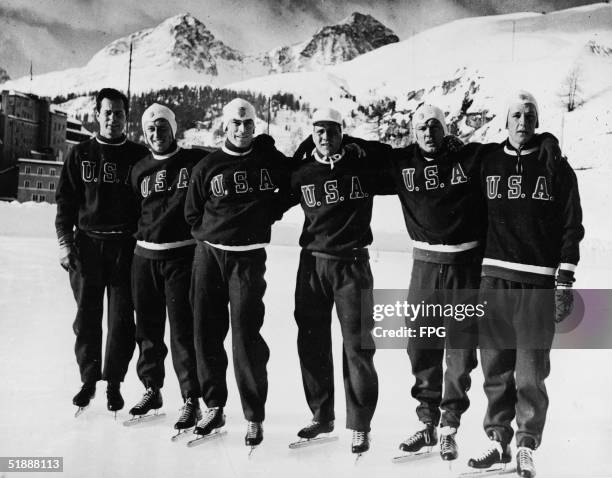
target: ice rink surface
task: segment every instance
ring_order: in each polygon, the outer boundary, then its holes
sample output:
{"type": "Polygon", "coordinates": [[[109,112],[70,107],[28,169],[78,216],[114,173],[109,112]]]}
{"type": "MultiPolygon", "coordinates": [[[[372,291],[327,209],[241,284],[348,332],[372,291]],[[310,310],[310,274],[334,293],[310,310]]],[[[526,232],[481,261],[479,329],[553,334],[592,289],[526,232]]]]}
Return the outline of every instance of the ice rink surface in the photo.
{"type": "MultiPolygon", "coordinates": [[[[66,273],[58,266],[56,244],[52,238],[0,237],[0,456],[63,456],[65,477],[275,477],[412,476],[427,477],[458,476],[470,456],[482,452],[488,443],[481,426],[485,405],[480,369],[473,373],[471,404],[458,435],[460,454],[451,471],[436,455],[425,461],[392,465],[391,458],[398,454],[398,444],[417,428],[414,402],[409,393],[413,382],[406,353],[401,350],[378,350],[375,359],[380,381],[379,403],[372,426],[372,447],[356,467],[350,449],[350,432],[344,429],[345,413],[341,376],[340,333],[336,322],[333,328],[336,381],[336,430],[340,440],[326,445],[291,451],[287,445],[297,439],[296,432],[311,419],[303,394],[296,347],[297,330],[293,317],[293,292],[299,252],[297,247],[269,246],[268,251],[266,318],[262,332],[270,347],[269,388],[264,441],[249,460],[243,439],[246,430],[230,363],[228,377],[230,396],[226,409],[228,434],[219,440],[190,449],[183,442],[171,443],[172,427],[182,405],[177,382],[168,356],[166,384],[163,389],[165,420],[129,428],[123,426],[129,408],[139,400],[143,391],[135,372],[135,355],[122,390],[127,405],[115,419],[106,409],[105,383],[99,383],[97,394],[87,412],[76,419],[71,401],[80,384],[73,349],[72,322],[75,308],[66,273]]],[[[552,372],[547,382],[551,402],[543,442],[535,455],[538,477],[612,477],[609,459],[612,442],[612,414],[609,403],[612,390],[612,350],[552,350],[552,372]]],[[[372,250],[371,264],[377,288],[407,288],[410,275],[411,254],[372,250]]],[[[599,288],[609,281],[610,267],[601,264],[580,267],[579,288],[599,288]]],[[[7,474],[3,476],[41,476],[27,473],[7,474]]]]}

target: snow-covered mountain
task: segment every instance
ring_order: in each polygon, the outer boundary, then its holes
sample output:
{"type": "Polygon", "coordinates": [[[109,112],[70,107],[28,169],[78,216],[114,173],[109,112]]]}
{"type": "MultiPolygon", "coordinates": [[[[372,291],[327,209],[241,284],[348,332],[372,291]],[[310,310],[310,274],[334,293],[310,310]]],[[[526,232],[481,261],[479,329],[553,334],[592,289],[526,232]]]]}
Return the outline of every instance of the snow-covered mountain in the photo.
{"type": "Polygon", "coordinates": [[[355,12],[337,24],[324,27],[315,33],[311,39],[291,46],[285,46],[273,49],[260,57],[265,66],[269,68],[269,73],[278,73],[317,70],[324,66],[334,65],[351,60],[360,55],[376,49],[388,44],[398,42],[398,38],[393,31],[386,27],[372,16],[355,12]]]}
{"type": "Polygon", "coordinates": [[[155,28],[140,31],[114,41],[97,53],[88,63],[89,67],[107,65],[118,57],[122,61],[129,57],[130,44],[133,44],[133,56],[134,60],[152,67],[165,65],[169,63],[178,68],[182,67],[213,76],[218,76],[219,72],[218,62],[243,62],[245,56],[240,52],[235,50],[216,39],[204,24],[189,14],[179,14],[168,19],[155,28]]]}
{"type": "Polygon", "coordinates": [[[217,40],[204,24],[188,13],[170,17],[156,27],[140,31],[114,41],[95,54],[85,66],[36,76],[31,80],[24,77],[11,82],[8,86],[15,89],[22,89],[43,95],[50,96],[92,91],[109,85],[126,91],[128,84],[130,42],[133,46],[131,91],[136,92],[190,83],[218,85],[266,73],[265,69],[253,59],[217,40]]]}
{"type": "Polygon", "coordinates": [[[85,66],[35,76],[31,82],[29,76],[12,81],[7,87],[48,96],[65,95],[69,93],[83,93],[110,86],[126,90],[128,82],[129,56],[130,44],[133,44],[131,92],[142,92],[170,86],[199,85],[223,86],[230,83],[266,75],[271,72],[312,70],[350,60],[364,53],[399,40],[395,34],[371,16],[354,13],[338,24],[324,27],[303,43],[289,47],[281,47],[267,53],[256,55],[247,55],[219,41],[203,23],[188,13],[184,13],[169,18],[156,27],[139,31],[114,41],[95,54],[85,66]]]}

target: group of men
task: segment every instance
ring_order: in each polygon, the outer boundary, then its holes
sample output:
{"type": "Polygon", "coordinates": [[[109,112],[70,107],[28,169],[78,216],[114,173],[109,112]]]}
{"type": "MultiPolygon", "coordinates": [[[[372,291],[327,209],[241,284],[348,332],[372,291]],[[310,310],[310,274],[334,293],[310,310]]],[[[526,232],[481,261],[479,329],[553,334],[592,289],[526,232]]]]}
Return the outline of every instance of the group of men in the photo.
{"type": "Polygon", "coordinates": [[[314,419],[297,434],[303,440],[314,440],[334,430],[334,387],[331,331],[332,308],[335,304],[343,338],[343,373],[347,410],[346,428],[353,430],[352,453],[361,454],[369,449],[369,432],[378,397],[378,380],[373,361],[372,279],[367,248],[373,240],[370,225],[375,194],[398,194],[415,252],[408,300],[420,301],[424,292],[441,291],[440,300],[456,300],[447,291],[477,290],[492,303],[487,320],[457,345],[450,326],[446,341],[425,344],[410,340],[408,350],[415,382],[411,393],[418,402],[417,415],[424,426],[399,446],[409,454],[437,444],[440,427],[440,454],[445,461],[458,458],[456,433],[469,402],[470,373],[476,366],[478,341],[488,403],[484,426],[493,446],[480,457],[469,460],[471,467],[484,468],[511,461],[512,418],[517,417],[517,469],[520,476],[535,477],[532,451],[540,445],[548,401],[544,381],[549,372],[549,353],[553,335],[555,298],[568,300],[583,231],[576,177],[567,162],[556,158],[557,146],[553,136],[535,134],[540,115],[535,97],[522,91],[513,96],[506,111],[508,139],[500,144],[462,146],[448,140],[444,114],[431,104],[418,107],[412,119],[416,143],[400,149],[343,135],[341,113],[324,107],[312,113],[312,134],[291,158],[284,157],[267,137],[255,137],[255,108],[245,100],[233,99],[223,110],[224,143],[218,151],[186,150],[177,145],[177,123],[171,109],[154,103],[143,114],[142,125],[146,148],[127,140],[124,132],[128,103],[122,92],[103,88],[96,98],[97,136],[74,147],[63,168],[57,193],[57,228],[62,266],[68,270],[77,305],[75,350],[83,384],[73,401],[78,408],[88,406],[99,380],[107,380],[108,409],[115,412],[124,406],[120,391],[136,342],[139,346],[138,375],[147,391],[130,413],[136,416],[161,408],[165,355],[164,333],[166,312],[170,325],[172,359],[185,404],[175,427],[207,436],[225,425],[227,355],[222,343],[231,326],[234,369],[247,428],[245,444],[256,447],[263,439],[269,350],[260,332],[264,319],[265,265],[272,224],[298,202],[305,214],[295,295],[295,318],[298,328],[297,344],[305,396],[314,419]],[[105,289],[108,297],[108,334],[103,368],[101,363],[103,298],[105,289]],[[207,409],[200,411],[199,396],[207,409]]]}

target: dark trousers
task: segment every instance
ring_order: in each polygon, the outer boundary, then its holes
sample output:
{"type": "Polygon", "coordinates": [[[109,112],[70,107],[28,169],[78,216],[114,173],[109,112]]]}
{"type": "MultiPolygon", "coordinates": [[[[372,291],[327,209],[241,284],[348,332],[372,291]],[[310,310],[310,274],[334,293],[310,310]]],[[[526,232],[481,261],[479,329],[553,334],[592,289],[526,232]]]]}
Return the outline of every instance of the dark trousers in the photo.
{"type": "Polygon", "coordinates": [[[343,374],[347,408],[346,428],[369,432],[378,397],[378,380],[373,361],[374,347],[370,333],[373,328],[372,311],[372,294],[373,280],[368,259],[344,260],[316,257],[302,250],[298,272],[295,297],[295,317],[298,327],[297,345],[306,399],[316,421],[326,422],[334,419],[334,383],[331,332],[331,313],[335,302],[343,339],[343,374]],[[367,314],[362,323],[362,291],[366,292],[363,307],[367,314]]]}
{"type": "Polygon", "coordinates": [[[265,248],[240,252],[222,250],[198,241],[194,257],[191,288],[191,297],[194,314],[194,328],[198,375],[203,399],[208,407],[225,407],[228,394],[226,380],[228,360],[223,343],[231,323],[234,371],[245,418],[250,421],[260,422],[264,420],[268,386],[266,366],[269,356],[269,350],[260,332],[263,323],[265,311],[263,301],[266,285],[264,278],[266,257],[265,248]]]}
{"type": "MultiPolygon", "coordinates": [[[[411,323],[410,327],[430,326],[445,327],[446,337],[410,338],[408,345],[408,353],[415,382],[410,393],[419,403],[416,410],[419,421],[437,426],[441,418],[441,425],[458,428],[462,414],[468,409],[470,402],[467,393],[471,385],[470,373],[477,364],[475,319],[458,322],[452,317],[446,320],[440,317],[427,317],[411,323]],[[447,369],[443,374],[444,355],[447,369]]],[[[430,304],[455,304],[476,301],[480,278],[480,263],[462,264],[443,264],[414,260],[407,302],[414,304],[424,302],[430,304]]]]}
{"type": "Polygon", "coordinates": [[[480,325],[481,359],[484,378],[484,388],[488,401],[484,424],[486,434],[508,444],[513,438],[512,420],[516,417],[517,427],[516,437],[518,446],[538,447],[541,441],[549,402],[544,379],[550,374],[550,349],[554,334],[554,285],[551,278],[550,289],[492,277],[484,277],[481,284],[482,301],[487,300],[487,312],[480,325]]]}
{"type": "Polygon", "coordinates": [[[73,325],[73,329],[76,336],[75,351],[82,382],[94,382],[101,379],[111,382],[122,382],[135,348],[135,333],[134,314],[130,283],[130,270],[135,242],[132,238],[104,239],[93,238],[77,232],[76,245],[81,263],[79,271],[70,271],[70,282],[77,305],[77,313],[73,325]],[[103,301],[105,290],[107,295],[107,336],[103,370],[101,365],[102,361],[102,331],[103,301]]]}
{"type": "Polygon", "coordinates": [[[187,248],[178,256],[166,259],[150,259],[135,254],[132,266],[132,286],[136,315],[136,340],[140,351],[137,367],[137,373],[145,387],[162,388],[165,376],[164,361],[168,351],[164,341],[166,310],[170,327],[170,344],[173,366],[179,382],[183,398],[199,396],[199,391],[194,344],[193,317],[189,297],[193,256],[193,248],[187,248]]]}

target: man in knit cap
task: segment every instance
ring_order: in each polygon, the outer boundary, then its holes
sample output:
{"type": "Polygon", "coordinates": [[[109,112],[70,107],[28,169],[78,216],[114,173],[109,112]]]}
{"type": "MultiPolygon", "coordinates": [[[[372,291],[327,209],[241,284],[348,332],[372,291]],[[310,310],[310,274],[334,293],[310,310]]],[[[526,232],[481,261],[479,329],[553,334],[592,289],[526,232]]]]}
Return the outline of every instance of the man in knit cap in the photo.
{"type": "Polygon", "coordinates": [[[172,358],[184,403],[180,416],[175,425],[178,432],[195,426],[201,415],[198,399],[200,393],[197,375],[193,328],[193,317],[189,300],[191,273],[195,243],[184,217],[184,205],[192,169],[206,155],[206,151],[180,148],[176,141],[177,124],[174,113],[165,106],[155,103],[145,110],[142,117],[142,129],[150,154],[137,163],[132,170],[131,183],[140,200],[140,215],[136,237],[137,241],[132,268],[132,284],[136,316],[136,340],[140,350],[137,368],[138,375],[146,389],[143,399],[130,410],[136,421],[150,411],[159,409],[163,404],[161,392],[165,377],[164,360],[168,350],[164,342],[166,311],[169,320],[172,358]]]}
{"type": "Polygon", "coordinates": [[[298,350],[306,399],[313,416],[312,423],[299,431],[298,436],[303,440],[315,440],[334,429],[334,386],[331,333],[332,308],[335,304],[342,333],[343,347],[343,376],[347,407],[347,428],[353,430],[352,452],[359,455],[369,449],[369,432],[378,397],[378,381],[373,361],[374,345],[370,333],[373,327],[372,312],[372,294],[373,282],[367,247],[371,244],[372,236],[370,225],[374,195],[379,192],[379,167],[366,157],[360,157],[355,150],[342,146],[342,118],[339,112],[330,108],[322,108],[315,111],[312,117],[312,138],[314,146],[304,158],[296,158],[291,177],[291,191],[295,205],[299,202],[304,212],[305,220],[299,243],[302,249],[296,283],[295,302],[295,319],[298,326],[298,350]]]}
{"type": "Polygon", "coordinates": [[[481,359],[488,405],[484,421],[485,432],[491,440],[491,447],[480,456],[469,460],[468,465],[482,470],[512,461],[510,442],[514,433],[510,422],[516,417],[517,473],[523,478],[534,478],[533,452],[541,443],[548,404],[548,397],[544,381],[550,371],[549,355],[554,333],[555,321],[563,320],[564,314],[555,317],[555,286],[561,298],[565,298],[574,280],[574,272],[579,259],[579,243],[584,234],[580,201],[575,173],[566,161],[560,162],[553,174],[536,158],[542,135],[534,133],[540,122],[538,105],[533,95],[525,91],[519,91],[512,96],[508,104],[506,127],[509,136],[505,141],[481,153],[481,185],[486,192],[487,218],[486,246],[483,262],[481,290],[483,301],[487,301],[487,314],[480,322],[481,359]]]}
{"type": "Polygon", "coordinates": [[[260,332],[264,318],[263,296],[266,288],[264,277],[266,258],[265,248],[270,241],[272,223],[280,217],[278,196],[287,181],[286,162],[280,153],[261,152],[253,148],[256,115],[254,107],[246,101],[237,97],[223,108],[225,140],[221,149],[208,155],[193,171],[185,206],[185,217],[197,242],[193,267],[191,291],[195,329],[195,342],[199,380],[203,399],[208,409],[194,431],[198,434],[209,435],[226,424],[223,410],[227,400],[226,370],[228,362],[223,342],[231,324],[234,369],[244,415],[248,422],[245,444],[254,448],[263,440],[263,425],[268,386],[266,367],[270,352],[260,332]]]}
{"type": "MultiPolygon", "coordinates": [[[[412,121],[415,143],[405,148],[393,150],[388,168],[401,203],[408,232],[413,242],[413,263],[408,296],[408,303],[453,304],[472,301],[467,290],[479,288],[485,210],[479,183],[472,179],[478,176],[479,164],[473,157],[474,146],[469,146],[457,151],[451,151],[444,140],[448,133],[443,111],[433,105],[423,104],[415,111],[412,121]]],[[[415,381],[411,391],[413,396],[419,403],[416,410],[418,418],[425,426],[400,444],[400,449],[410,454],[420,452],[422,448],[435,446],[439,442],[436,427],[440,424],[440,454],[443,460],[455,460],[458,454],[456,436],[462,414],[469,408],[470,371],[477,365],[476,335],[468,329],[457,330],[459,325],[468,325],[469,319],[463,323],[430,316],[413,321],[410,326],[446,326],[446,337],[410,338],[408,345],[408,352],[415,381]],[[444,357],[446,353],[446,370],[443,374],[444,357]]]]}
{"type": "Polygon", "coordinates": [[[115,89],[104,88],[97,94],[95,115],[100,128],[96,137],[74,146],[63,165],[56,194],[57,212],[55,224],[60,246],[60,264],[69,272],[71,285],[77,305],[77,314],[72,327],[76,336],[75,351],[82,382],[81,390],[73,397],[73,403],[81,410],[88,406],[95,393],[97,380],[107,380],[107,409],[114,412],[123,408],[124,402],[120,392],[120,384],[124,378],[135,347],[134,330],[134,314],[130,284],[130,270],[134,247],[133,235],[138,218],[137,202],[129,183],[129,176],[133,165],[147,154],[147,148],[126,139],[125,131],[128,103],[127,97],[115,89]],[[104,360],[102,364],[102,321],[105,290],[108,301],[108,329],[104,360]]]}

